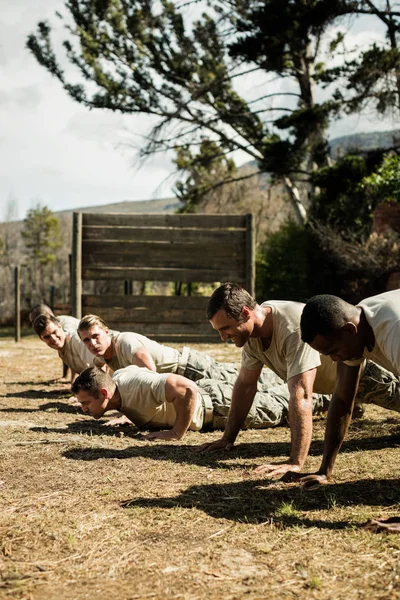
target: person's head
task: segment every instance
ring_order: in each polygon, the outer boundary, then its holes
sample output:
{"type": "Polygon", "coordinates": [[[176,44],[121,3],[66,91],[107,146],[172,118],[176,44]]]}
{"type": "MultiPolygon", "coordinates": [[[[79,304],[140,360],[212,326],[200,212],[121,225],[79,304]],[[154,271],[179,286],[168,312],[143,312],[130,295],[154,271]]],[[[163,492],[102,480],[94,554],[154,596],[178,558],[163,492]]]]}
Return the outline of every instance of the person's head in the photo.
{"type": "Polygon", "coordinates": [[[354,360],[362,357],[364,350],[364,345],[359,327],[360,315],[359,309],[336,296],[324,294],[312,297],[306,304],[303,310],[300,323],[302,340],[320,353],[329,356],[334,360],[354,360]]]}
{"type": "Polygon", "coordinates": [[[29,314],[29,320],[33,327],[33,324],[38,316],[41,315],[53,316],[54,318],[54,314],[50,307],[44,304],[39,304],[34,306],[31,310],[29,314]]]}
{"type": "Polygon", "coordinates": [[[116,389],[116,385],[112,378],[104,371],[96,367],[90,367],[86,369],[77,377],[72,385],[72,391],[81,404],[83,412],[89,414],[96,419],[100,419],[108,409],[109,403],[114,394],[116,389]]]}
{"type": "Polygon", "coordinates": [[[231,339],[237,347],[242,347],[252,335],[254,329],[253,312],[257,305],[256,301],[244,288],[237,284],[228,282],[222,285],[214,291],[208,302],[207,309],[207,317],[214,329],[218,331],[222,340],[231,339]]]}
{"type": "Polygon", "coordinates": [[[35,320],[33,324],[33,328],[42,341],[43,341],[51,348],[57,350],[62,350],[65,344],[66,334],[58,320],[54,316],[42,314],[40,314],[35,320]]]}
{"type": "Polygon", "coordinates": [[[105,322],[99,317],[91,314],[83,317],[79,323],[77,330],[80,338],[90,352],[97,356],[104,356],[111,344],[111,338],[109,334],[109,330],[105,322]]]}

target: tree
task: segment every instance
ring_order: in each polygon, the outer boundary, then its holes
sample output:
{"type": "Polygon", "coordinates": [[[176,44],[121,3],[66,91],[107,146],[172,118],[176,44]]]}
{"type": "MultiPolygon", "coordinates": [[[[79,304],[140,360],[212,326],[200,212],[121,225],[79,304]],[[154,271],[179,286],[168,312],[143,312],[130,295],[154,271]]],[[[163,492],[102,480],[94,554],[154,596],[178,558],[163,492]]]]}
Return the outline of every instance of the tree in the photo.
{"type": "MultiPolygon", "coordinates": [[[[205,144],[212,145],[215,160],[239,150],[257,162],[260,172],[268,172],[285,183],[299,222],[305,221],[306,212],[300,197],[298,185],[301,181],[310,192],[310,175],[315,169],[330,164],[325,132],[330,120],[344,111],[356,110],[362,103],[371,73],[376,72],[379,56],[372,47],[369,59],[366,52],[340,67],[331,66],[339,61],[345,38],[343,31],[333,36],[332,29],[346,17],[362,14],[371,15],[385,24],[389,33],[389,47],[392,59],[387,61],[386,73],[396,71],[398,67],[396,50],[392,47],[398,33],[398,13],[390,7],[389,1],[325,0],[216,0],[209,2],[200,18],[192,23],[188,16],[188,8],[193,2],[174,3],[164,0],[154,3],[149,0],[65,0],[66,14],[62,17],[69,33],[64,45],[69,61],[77,68],[81,78],[73,84],[62,68],[52,44],[51,26],[44,22],[38,24],[36,35],[29,35],[27,45],[39,62],[57,78],[72,98],[90,108],[108,109],[128,114],[145,114],[154,117],[155,123],[141,151],[142,156],[169,150],[180,150],[190,147],[193,160],[201,160],[205,144]],[[360,82],[355,94],[350,86],[350,75],[360,82]],[[334,88],[338,77],[345,80],[339,91],[334,88]],[[285,85],[279,91],[274,84],[276,78],[285,85]],[[331,63],[324,64],[324,52],[331,63]],[[319,92],[324,87],[325,100],[319,92]]],[[[382,81],[375,74],[376,96],[382,81]]],[[[386,110],[391,98],[390,94],[381,109],[386,110]]]]}
{"type": "Polygon", "coordinates": [[[28,211],[27,215],[23,222],[23,229],[21,234],[28,252],[26,263],[28,277],[34,302],[42,301],[46,296],[46,287],[50,281],[51,267],[56,266],[57,256],[56,252],[62,245],[62,240],[60,234],[60,224],[58,218],[46,207],[41,207],[39,203],[36,207],[28,211]]]}
{"type": "Polygon", "coordinates": [[[380,166],[372,173],[364,178],[360,185],[361,189],[366,192],[375,208],[379,202],[396,203],[400,203],[400,156],[393,153],[391,154],[386,154],[380,166]]]}

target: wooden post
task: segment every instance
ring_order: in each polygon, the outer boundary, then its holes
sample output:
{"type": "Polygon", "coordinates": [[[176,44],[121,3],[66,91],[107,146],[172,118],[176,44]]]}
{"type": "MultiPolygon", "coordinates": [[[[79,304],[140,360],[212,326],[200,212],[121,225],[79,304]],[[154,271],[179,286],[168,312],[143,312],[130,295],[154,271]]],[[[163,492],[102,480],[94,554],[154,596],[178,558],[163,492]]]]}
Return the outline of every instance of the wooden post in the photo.
{"type": "Polygon", "coordinates": [[[54,312],[55,300],[55,293],[56,287],[53,285],[51,285],[50,288],[49,293],[50,291],[50,300],[49,305],[52,311],[54,312]]]}
{"type": "Polygon", "coordinates": [[[71,284],[71,311],[72,315],[79,319],[82,317],[82,213],[73,212],[73,227],[72,246],[71,275],[72,273],[71,284]]]}
{"type": "Polygon", "coordinates": [[[245,267],[246,271],[245,276],[245,287],[248,292],[253,296],[255,295],[255,228],[254,217],[252,213],[248,213],[250,214],[246,214],[246,263],[245,267]]]}
{"type": "Polygon", "coordinates": [[[14,321],[15,323],[15,342],[19,342],[21,338],[21,331],[20,308],[20,266],[16,266],[14,269],[14,283],[15,305],[14,321]]]}

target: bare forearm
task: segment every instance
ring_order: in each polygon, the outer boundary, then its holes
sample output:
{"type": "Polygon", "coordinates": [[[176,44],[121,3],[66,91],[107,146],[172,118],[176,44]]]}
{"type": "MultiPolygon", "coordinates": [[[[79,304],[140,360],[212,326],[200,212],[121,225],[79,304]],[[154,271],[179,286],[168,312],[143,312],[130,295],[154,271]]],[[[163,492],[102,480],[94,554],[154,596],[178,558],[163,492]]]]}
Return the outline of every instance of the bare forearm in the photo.
{"type": "Polygon", "coordinates": [[[181,439],[188,429],[192,421],[196,407],[197,399],[197,390],[188,387],[184,396],[175,398],[174,403],[176,418],[173,427],[173,431],[175,432],[177,439],[181,439]]]}
{"type": "Polygon", "coordinates": [[[237,381],[233,387],[231,406],[226,427],[224,432],[223,437],[233,443],[235,440],[251,408],[257,388],[257,384],[248,385],[244,385],[237,381]]]}
{"type": "Polygon", "coordinates": [[[312,399],[305,396],[303,390],[299,390],[291,395],[289,405],[289,421],[291,432],[291,440],[290,463],[297,466],[302,467],[308,455],[312,437],[312,399]]]}
{"type": "Polygon", "coordinates": [[[353,405],[353,402],[344,402],[333,396],[329,407],[324,444],[323,458],[319,472],[330,478],[333,470],[336,458],[348,429],[350,424],[353,405]]]}

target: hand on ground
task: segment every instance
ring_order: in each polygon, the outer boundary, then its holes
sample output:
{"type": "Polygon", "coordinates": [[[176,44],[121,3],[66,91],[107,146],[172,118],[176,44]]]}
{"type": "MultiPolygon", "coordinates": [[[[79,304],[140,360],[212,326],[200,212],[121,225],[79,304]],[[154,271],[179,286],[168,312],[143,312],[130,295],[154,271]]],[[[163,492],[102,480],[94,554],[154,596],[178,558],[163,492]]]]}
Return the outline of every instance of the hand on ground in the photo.
{"type": "Polygon", "coordinates": [[[300,470],[300,466],[298,465],[287,463],[278,463],[274,464],[268,464],[257,467],[253,473],[265,475],[266,478],[271,479],[283,476],[281,481],[289,482],[296,481],[299,477],[298,473],[300,470]]]}
{"type": "Polygon", "coordinates": [[[200,453],[203,452],[209,452],[221,449],[225,449],[230,450],[232,449],[234,444],[223,437],[213,442],[209,442],[202,445],[197,448],[196,447],[196,452],[200,453]]]}
{"type": "Polygon", "coordinates": [[[302,475],[299,480],[302,485],[306,490],[311,491],[320,487],[320,486],[328,484],[328,479],[325,474],[313,473],[315,474],[302,475]]]}
{"type": "Polygon", "coordinates": [[[382,532],[391,533],[400,533],[400,517],[391,517],[387,519],[371,519],[365,523],[361,525],[361,527],[372,532],[378,533],[382,532]]]}
{"type": "Polygon", "coordinates": [[[117,427],[123,425],[130,424],[128,425],[133,425],[133,424],[125,415],[121,415],[121,416],[109,419],[105,424],[104,422],[104,426],[113,427],[117,427]]]}

